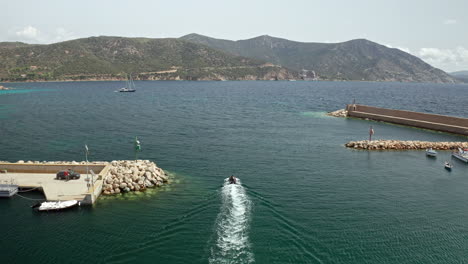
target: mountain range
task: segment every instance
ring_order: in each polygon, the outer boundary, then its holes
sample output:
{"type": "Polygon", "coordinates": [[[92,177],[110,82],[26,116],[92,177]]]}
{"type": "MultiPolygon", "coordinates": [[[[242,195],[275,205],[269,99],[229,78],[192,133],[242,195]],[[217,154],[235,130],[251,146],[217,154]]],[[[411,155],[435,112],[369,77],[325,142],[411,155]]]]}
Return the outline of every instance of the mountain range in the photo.
{"type": "Polygon", "coordinates": [[[298,71],[303,70],[314,71],[320,79],[337,80],[391,81],[427,82],[446,83],[457,82],[454,78],[443,71],[435,68],[414,56],[398,49],[387,47],[365,39],[357,39],[339,43],[306,43],[277,38],[266,35],[246,40],[233,41],[216,39],[196,34],[190,34],[182,37],[182,39],[196,43],[202,44],[236,55],[268,61],[298,71]]]}
{"type": "Polygon", "coordinates": [[[461,81],[465,83],[468,83],[468,71],[458,71],[456,72],[451,72],[450,75],[461,81]]]}
{"type": "Polygon", "coordinates": [[[310,43],[298,42],[267,36],[261,36],[251,39],[235,41],[217,39],[195,34],[191,34],[178,38],[161,39],[112,37],[105,36],[84,38],[46,45],[36,45],[17,42],[0,42],[0,81],[83,80],[106,80],[125,79],[127,73],[131,73],[135,79],[152,80],[279,80],[292,79],[378,81],[394,81],[452,83],[458,80],[444,72],[431,66],[413,55],[366,40],[360,39],[339,43],[310,43]]]}
{"type": "Polygon", "coordinates": [[[30,45],[23,43],[0,43],[0,80],[7,81],[62,80],[104,80],[125,79],[127,73],[133,73],[135,79],[158,80],[194,80],[253,79],[287,79],[294,78],[293,74],[283,67],[267,64],[262,61],[229,54],[203,45],[176,39],[125,38],[121,37],[92,37],[45,45],[30,45]]]}

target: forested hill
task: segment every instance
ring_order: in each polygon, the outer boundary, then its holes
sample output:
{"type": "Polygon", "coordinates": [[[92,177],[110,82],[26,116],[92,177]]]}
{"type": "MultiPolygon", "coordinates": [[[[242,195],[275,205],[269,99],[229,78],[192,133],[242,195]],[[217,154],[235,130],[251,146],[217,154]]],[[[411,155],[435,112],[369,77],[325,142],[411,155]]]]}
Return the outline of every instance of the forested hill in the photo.
{"type": "Polygon", "coordinates": [[[122,38],[124,37],[92,37],[45,45],[31,45],[19,42],[0,42],[0,81],[7,81],[74,80],[103,80],[124,79],[127,73],[131,73],[135,79],[158,80],[253,80],[290,79],[295,78],[295,74],[282,67],[266,63],[261,60],[232,55],[207,46],[178,39],[122,38]]]}
{"type": "Polygon", "coordinates": [[[245,40],[233,41],[212,38],[196,34],[191,34],[181,37],[181,39],[195,43],[201,44],[236,55],[267,61],[297,71],[307,70],[315,73],[319,79],[334,80],[394,81],[424,82],[447,83],[458,82],[452,76],[426,63],[419,58],[395,48],[390,48],[365,39],[358,39],[340,43],[308,43],[292,41],[265,35],[245,40]]]}

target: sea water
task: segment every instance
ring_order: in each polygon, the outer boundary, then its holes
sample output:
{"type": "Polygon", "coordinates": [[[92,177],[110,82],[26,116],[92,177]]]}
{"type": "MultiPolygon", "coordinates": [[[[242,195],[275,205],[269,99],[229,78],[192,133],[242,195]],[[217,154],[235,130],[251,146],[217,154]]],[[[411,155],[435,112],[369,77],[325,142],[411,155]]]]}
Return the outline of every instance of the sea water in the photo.
{"type": "MultiPolygon", "coordinates": [[[[437,159],[427,159],[423,151],[362,151],[344,148],[347,141],[367,139],[370,124],[375,129],[374,138],[407,140],[466,141],[465,137],[372,121],[328,117],[324,113],[340,109],[353,102],[382,107],[468,117],[468,85],[350,82],[234,82],[136,81],[136,93],[116,93],[122,82],[66,82],[1,84],[16,89],[8,92],[0,91],[0,161],[29,160],[84,160],[84,144],[89,146],[91,160],[134,159],[133,140],[137,135],[142,148],[138,158],[152,160],[172,175],[172,184],[145,192],[100,198],[95,205],[57,213],[36,213],[29,207],[35,202],[19,197],[0,200],[2,235],[0,250],[2,263],[241,263],[462,263],[468,258],[466,234],[468,230],[468,165],[453,160],[453,172],[444,171],[444,160],[451,160],[449,152],[440,151],[437,159]],[[228,185],[224,180],[231,175],[239,177],[240,185],[228,185]]],[[[31,199],[42,199],[41,193],[24,194],[31,199]]]]}

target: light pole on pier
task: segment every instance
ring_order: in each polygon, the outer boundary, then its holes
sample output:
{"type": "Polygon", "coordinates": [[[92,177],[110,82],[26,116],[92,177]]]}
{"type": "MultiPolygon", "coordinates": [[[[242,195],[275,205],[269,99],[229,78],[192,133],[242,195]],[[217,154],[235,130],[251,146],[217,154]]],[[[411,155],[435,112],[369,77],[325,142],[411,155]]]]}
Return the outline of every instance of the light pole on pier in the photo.
{"type": "Polygon", "coordinates": [[[139,141],[137,137],[135,137],[134,147],[135,153],[135,162],[137,159],[137,154],[140,150],[141,152],[141,146],[139,141]]]}
{"type": "MultiPolygon", "coordinates": [[[[85,144],[85,154],[86,166],[87,182],[88,180],[87,186],[89,191],[90,186],[89,179],[89,175],[88,158],[89,150],[87,144],[85,144]]],[[[93,183],[93,179],[91,179],[91,183],[93,183]]]]}

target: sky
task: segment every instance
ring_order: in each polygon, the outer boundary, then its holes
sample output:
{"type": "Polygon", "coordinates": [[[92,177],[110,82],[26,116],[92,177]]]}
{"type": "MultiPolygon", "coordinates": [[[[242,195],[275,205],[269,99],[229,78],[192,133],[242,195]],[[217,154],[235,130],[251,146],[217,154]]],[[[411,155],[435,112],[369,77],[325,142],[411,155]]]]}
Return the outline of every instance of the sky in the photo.
{"type": "Polygon", "coordinates": [[[114,36],[158,38],[177,37],[192,33],[196,33],[212,37],[233,40],[246,39],[262,35],[266,35],[304,42],[340,42],[360,38],[364,38],[391,47],[400,49],[419,57],[428,63],[448,72],[468,69],[468,0],[423,1],[419,0],[289,0],[285,1],[273,0],[176,0],[172,1],[144,0],[0,0],[2,19],[0,26],[0,41],[20,41],[28,43],[53,43],[73,39],[94,36],[114,36]]]}

